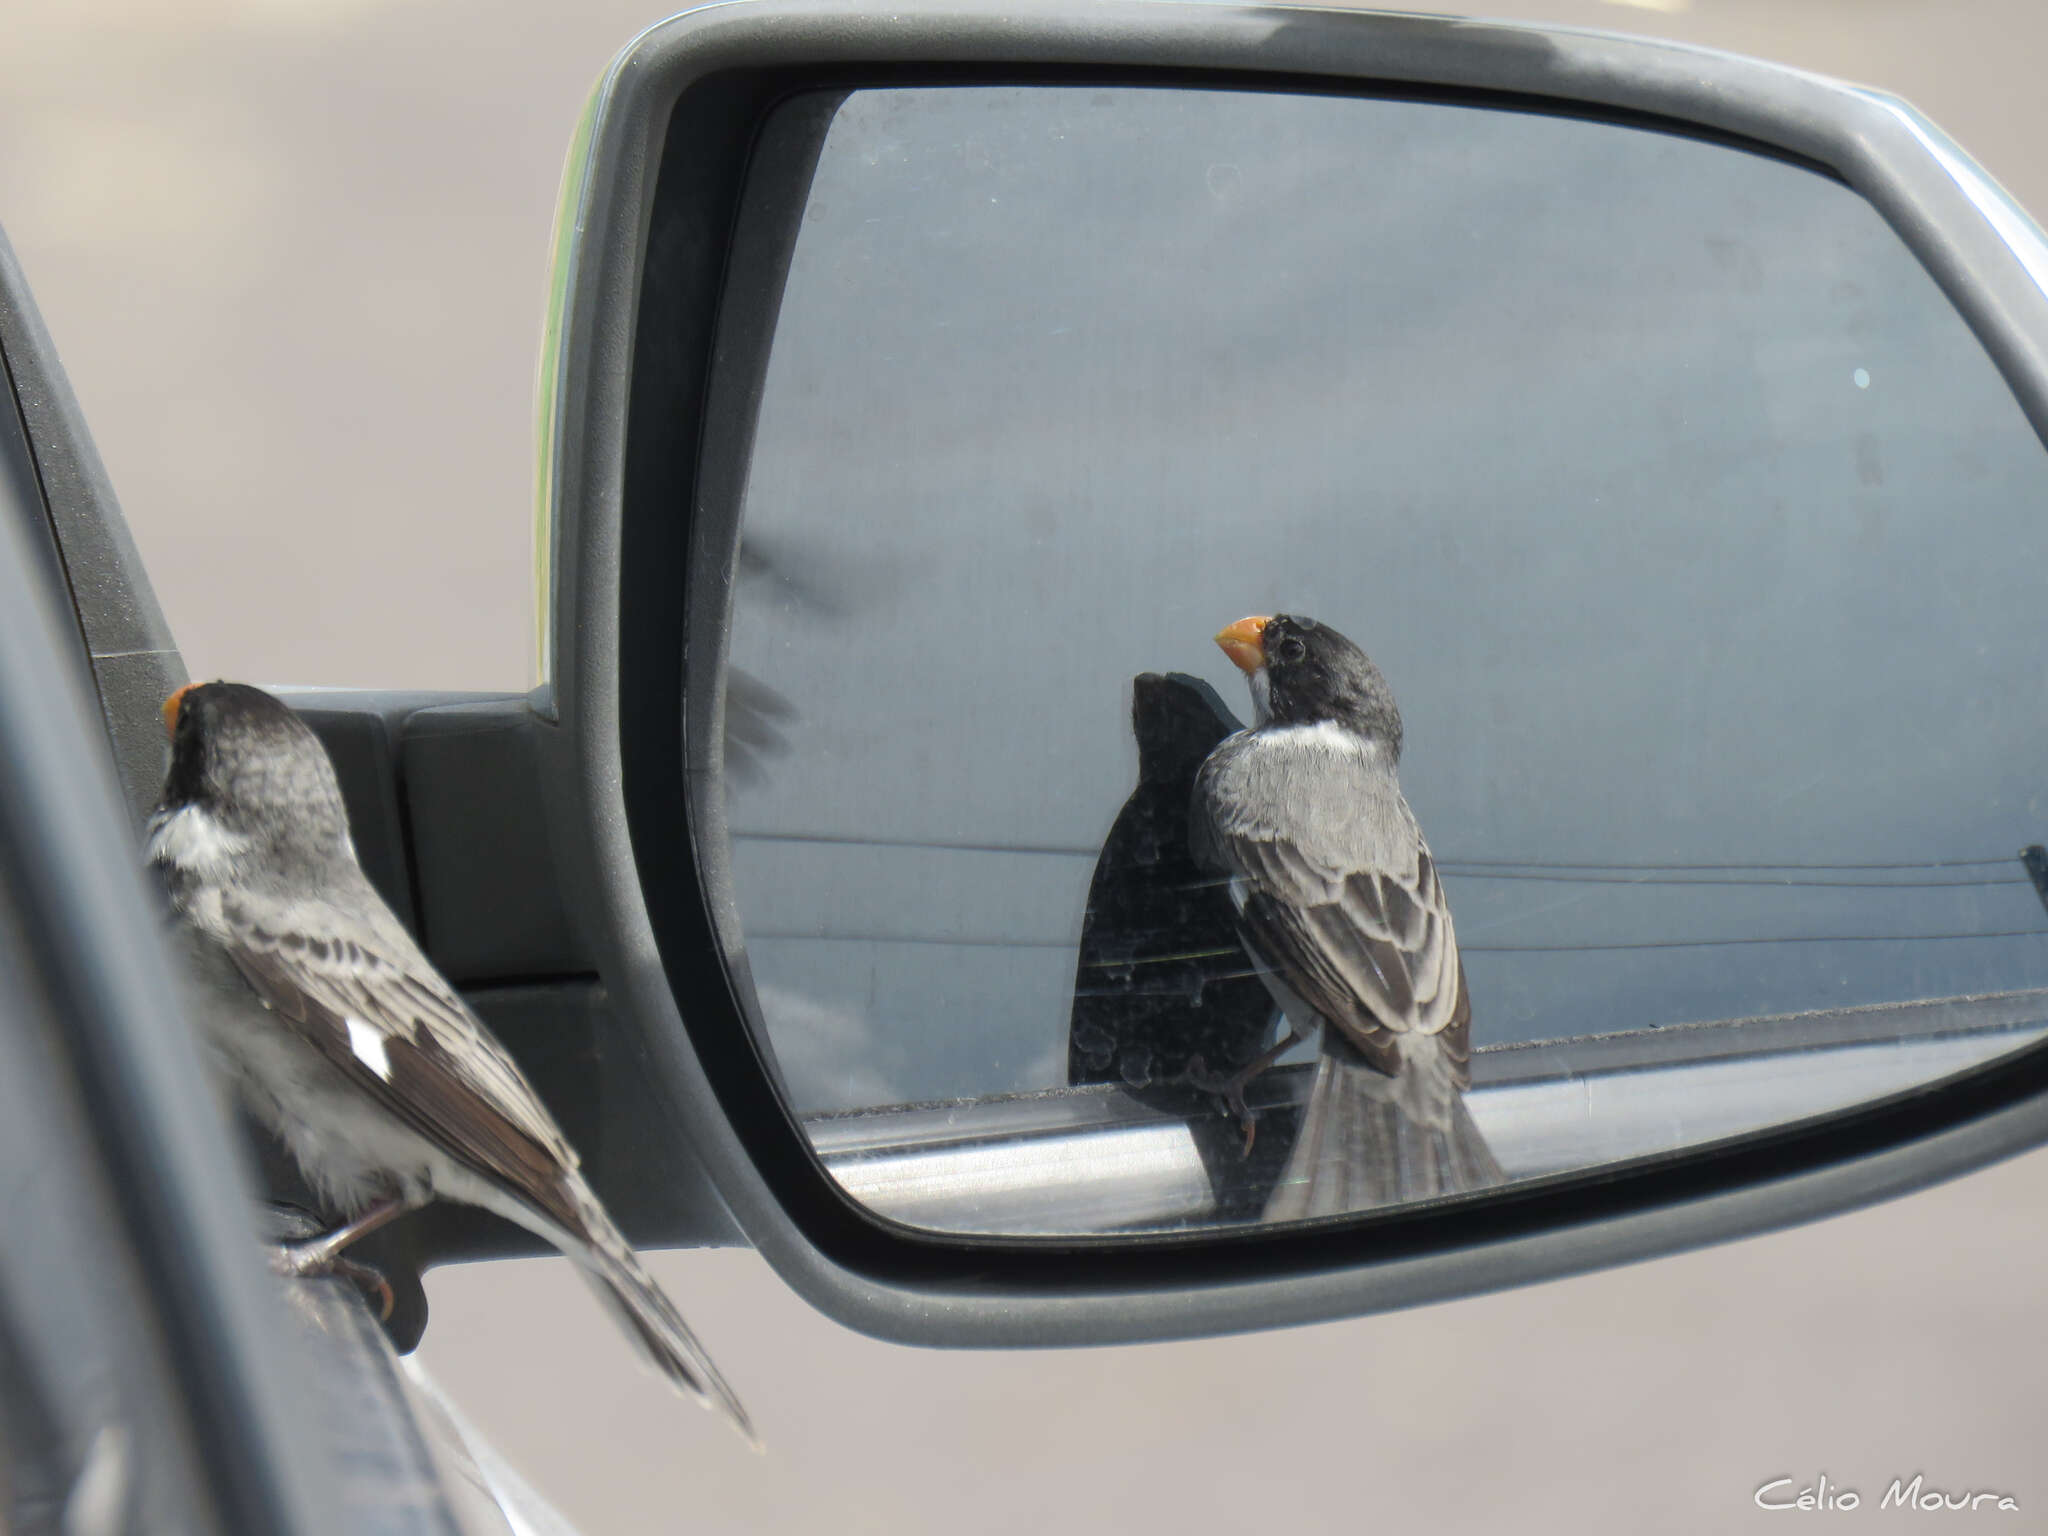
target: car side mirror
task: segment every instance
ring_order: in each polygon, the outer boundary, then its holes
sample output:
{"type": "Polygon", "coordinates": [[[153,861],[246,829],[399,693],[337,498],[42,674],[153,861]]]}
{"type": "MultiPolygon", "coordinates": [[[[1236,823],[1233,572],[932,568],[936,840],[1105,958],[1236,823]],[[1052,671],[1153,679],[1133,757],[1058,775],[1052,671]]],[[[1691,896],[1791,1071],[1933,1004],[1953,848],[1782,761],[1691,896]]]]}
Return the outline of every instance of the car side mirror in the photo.
{"type": "Polygon", "coordinates": [[[1310,1321],[1558,1275],[1812,1218],[1972,1168],[2048,1136],[2048,811],[2032,778],[2046,622],[2031,589],[2048,529],[2048,247],[2028,219],[1923,119],[1889,98],[1752,61],[1612,36],[1409,17],[1161,4],[987,14],[761,3],[693,11],[644,33],[606,75],[569,165],[543,396],[547,662],[581,797],[568,848],[607,985],[740,1228],[808,1298],[854,1327],[926,1343],[1098,1342],[1310,1321]]]}

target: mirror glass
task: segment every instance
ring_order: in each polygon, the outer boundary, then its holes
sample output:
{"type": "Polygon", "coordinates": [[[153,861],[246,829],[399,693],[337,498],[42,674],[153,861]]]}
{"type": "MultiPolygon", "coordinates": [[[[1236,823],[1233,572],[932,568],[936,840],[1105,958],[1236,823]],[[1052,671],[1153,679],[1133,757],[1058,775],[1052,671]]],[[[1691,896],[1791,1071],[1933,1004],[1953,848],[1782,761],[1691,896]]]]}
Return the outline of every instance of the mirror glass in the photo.
{"type": "Polygon", "coordinates": [[[1635,125],[1437,101],[1130,88],[960,88],[866,90],[787,107],[821,137],[788,264],[747,472],[725,694],[729,858],[753,994],[787,1093],[833,1176],[881,1214],[950,1232],[1101,1233],[1282,1220],[1448,1196],[1756,1130],[1937,1080],[2038,1038],[2048,1021],[2046,777],[2048,458],[1998,373],[1949,302],[1870,205],[1830,175],[1740,146],[1635,125]]]}

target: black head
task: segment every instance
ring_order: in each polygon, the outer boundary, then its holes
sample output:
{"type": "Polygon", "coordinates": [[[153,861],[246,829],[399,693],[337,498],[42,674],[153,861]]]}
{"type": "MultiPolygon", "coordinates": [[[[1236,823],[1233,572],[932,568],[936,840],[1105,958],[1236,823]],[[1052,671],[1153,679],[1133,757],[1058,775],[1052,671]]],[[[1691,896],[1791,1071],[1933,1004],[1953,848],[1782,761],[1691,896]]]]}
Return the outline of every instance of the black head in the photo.
{"type": "Polygon", "coordinates": [[[313,731],[288,707],[267,692],[245,684],[218,681],[181,687],[162,707],[173,751],[159,810],[171,810],[198,803],[229,828],[266,840],[320,848],[347,846],[347,816],[331,761],[313,731]]]}
{"type": "Polygon", "coordinates": [[[1385,677],[1360,648],[1336,630],[1305,616],[1283,614],[1242,620],[1219,633],[1217,641],[1249,677],[1255,702],[1261,706],[1260,724],[1301,725],[1334,722],[1384,742],[1397,759],[1402,743],[1401,717],[1385,677]]]}

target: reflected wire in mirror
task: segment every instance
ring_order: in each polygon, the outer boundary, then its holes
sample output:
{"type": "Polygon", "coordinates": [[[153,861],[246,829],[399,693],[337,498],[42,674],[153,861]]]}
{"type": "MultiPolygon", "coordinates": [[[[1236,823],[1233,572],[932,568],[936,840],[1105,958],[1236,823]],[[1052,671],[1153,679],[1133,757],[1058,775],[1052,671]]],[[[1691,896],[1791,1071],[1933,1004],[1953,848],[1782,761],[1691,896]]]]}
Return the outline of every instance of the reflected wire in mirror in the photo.
{"type": "Polygon", "coordinates": [[[747,474],[729,679],[759,726],[726,786],[732,872],[756,1003],[788,1095],[829,1171],[874,1211],[933,1230],[1003,1234],[1141,1232],[1286,1219],[1462,1193],[1745,1133],[1923,1084],[2019,1047],[2048,1027],[2048,814],[2039,780],[2048,459],[1993,364],[1881,216],[1839,180],[1744,146],[1589,118],[1423,100],[1095,87],[877,88],[782,109],[825,128],[790,256],[747,474]],[[1309,708],[1267,655],[1210,643],[1241,615],[1309,617],[1371,656],[1389,711],[1329,669],[1309,708]],[[1221,762],[1251,751],[1240,786],[1219,790],[1221,762]],[[1312,1085],[1348,1073],[1347,1109],[1312,1085]]]}

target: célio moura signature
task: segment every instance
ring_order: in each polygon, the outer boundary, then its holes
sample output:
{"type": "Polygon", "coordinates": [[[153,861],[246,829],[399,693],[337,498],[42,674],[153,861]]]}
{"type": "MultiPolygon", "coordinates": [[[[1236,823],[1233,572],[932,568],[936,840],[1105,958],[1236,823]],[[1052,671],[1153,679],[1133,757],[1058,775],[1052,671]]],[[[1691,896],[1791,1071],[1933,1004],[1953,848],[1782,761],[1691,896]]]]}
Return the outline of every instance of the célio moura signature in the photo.
{"type": "MultiPolygon", "coordinates": [[[[1949,1490],[1928,1484],[1923,1473],[1916,1473],[1909,1479],[1894,1477],[1879,1498],[1874,1508],[1927,1512],[2017,1512],[2020,1506],[2015,1494],[1991,1490],[1949,1490]]],[[[1813,1483],[1803,1486],[1792,1475],[1773,1479],[1756,1488],[1752,1498],[1758,1508],[1770,1511],[1834,1512],[1854,1511],[1865,1506],[1865,1497],[1858,1489],[1835,1483],[1823,1472],[1813,1483]]]]}

